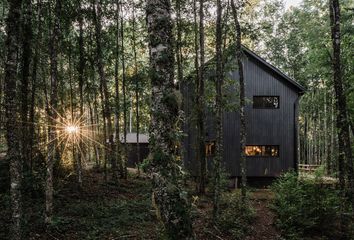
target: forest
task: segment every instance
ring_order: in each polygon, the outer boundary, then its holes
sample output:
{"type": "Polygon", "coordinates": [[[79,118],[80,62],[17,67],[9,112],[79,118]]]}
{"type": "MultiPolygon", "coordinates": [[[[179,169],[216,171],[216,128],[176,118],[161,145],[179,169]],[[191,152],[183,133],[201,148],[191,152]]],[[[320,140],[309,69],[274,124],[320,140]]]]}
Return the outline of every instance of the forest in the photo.
{"type": "MultiPolygon", "coordinates": [[[[23,239],[131,239],[294,240],[354,240],[354,0],[46,0],[0,0],[0,239],[18,240],[23,239]],[[290,109],[295,136],[283,135],[294,147],[291,158],[278,142],[259,146],[249,142],[251,129],[262,132],[262,128],[251,121],[250,106],[282,108],[285,104],[284,95],[249,97],[250,75],[248,64],[257,59],[257,74],[267,68],[267,74],[289,80],[285,85],[300,86],[299,98],[290,109]],[[262,177],[247,175],[260,155],[272,162],[295,158],[291,167],[285,166],[262,183],[262,177]],[[230,144],[239,151],[236,177],[230,173],[225,157],[230,144]],[[230,143],[226,137],[230,111],[240,119],[229,124],[238,125],[237,141],[230,143]],[[215,134],[211,142],[208,132],[210,127],[215,134]],[[194,162],[197,169],[191,170],[187,162],[194,162]],[[191,107],[187,103],[186,96],[190,97],[191,107]],[[207,119],[213,115],[213,124],[207,119]],[[186,131],[187,124],[193,131],[186,131]]],[[[266,176],[273,169],[261,169],[266,176]]],[[[273,132],[263,137],[272,139],[273,132]]],[[[280,119],[285,125],[288,119],[280,119]]]]}

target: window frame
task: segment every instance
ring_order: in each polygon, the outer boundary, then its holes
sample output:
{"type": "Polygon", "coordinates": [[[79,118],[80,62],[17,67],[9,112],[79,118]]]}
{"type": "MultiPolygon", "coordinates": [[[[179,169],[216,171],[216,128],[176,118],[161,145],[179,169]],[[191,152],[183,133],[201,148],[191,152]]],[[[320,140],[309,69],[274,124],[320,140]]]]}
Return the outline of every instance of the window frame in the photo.
{"type": "Polygon", "coordinates": [[[280,145],[259,145],[254,144],[250,145],[246,145],[245,148],[244,153],[247,158],[280,158],[280,145]],[[261,147],[265,146],[263,147],[276,147],[278,148],[277,155],[278,156],[272,156],[256,155],[250,155],[252,156],[246,155],[246,147],[252,147],[254,146],[261,147]]]}
{"type": "Polygon", "coordinates": [[[254,95],[252,99],[253,103],[252,101],[252,105],[253,109],[276,109],[280,109],[280,96],[278,95],[254,95]],[[278,106],[276,108],[274,107],[256,107],[254,103],[255,101],[253,100],[257,97],[261,98],[272,97],[278,98],[278,106]]]}

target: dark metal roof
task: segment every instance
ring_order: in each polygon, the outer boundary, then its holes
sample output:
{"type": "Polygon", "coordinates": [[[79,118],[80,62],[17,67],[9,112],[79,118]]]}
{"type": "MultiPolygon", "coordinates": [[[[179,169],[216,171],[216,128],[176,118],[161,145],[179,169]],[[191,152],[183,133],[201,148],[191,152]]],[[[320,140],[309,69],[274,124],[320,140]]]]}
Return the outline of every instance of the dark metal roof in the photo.
{"type": "Polygon", "coordinates": [[[299,93],[301,93],[305,92],[306,89],[296,81],[285,74],[280,70],[271,64],[251,50],[243,45],[242,44],[242,48],[243,52],[255,59],[274,72],[278,75],[282,77],[283,79],[287,81],[294,86],[299,90],[299,93]]]}
{"type": "MultiPolygon", "coordinates": [[[[279,76],[284,80],[289,83],[297,90],[299,94],[303,94],[306,90],[303,86],[293,79],[288,76],[276,67],[269,63],[264,59],[248,48],[246,46],[242,45],[242,49],[244,53],[245,54],[250,57],[262,64],[263,66],[279,76]]],[[[213,58],[206,62],[204,66],[205,69],[209,69],[210,70],[214,68],[216,59],[214,56],[213,58]]],[[[234,56],[235,50],[235,45],[233,44],[226,49],[224,53],[226,56],[230,56],[230,55],[234,56]]],[[[188,76],[190,77],[195,73],[194,71],[188,76]]]]}

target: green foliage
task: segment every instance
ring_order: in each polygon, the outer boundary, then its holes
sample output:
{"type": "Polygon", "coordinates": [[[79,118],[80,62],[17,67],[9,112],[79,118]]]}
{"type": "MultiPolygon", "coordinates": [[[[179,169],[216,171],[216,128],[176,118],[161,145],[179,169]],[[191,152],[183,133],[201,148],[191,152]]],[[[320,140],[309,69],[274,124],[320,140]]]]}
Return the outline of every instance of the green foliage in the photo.
{"type": "Polygon", "coordinates": [[[320,236],[324,239],[333,239],[338,233],[339,212],[343,199],[340,198],[339,191],[332,189],[324,184],[319,171],[313,179],[309,178],[304,178],[299,181],[297,174],[293,172],[287,173],[284,175],[271,186],[275,194],[275,198],[272,204],[272,208],[277,216],[276,225],[282,232],[283,236],[287,239],[304,239],[304,237],[313,236],[320,236]]]}
{"type": "Polygon", "coordinates": [[[239,240],[244,239],[249,234],[251,229],[252,229],[251,225],[255,217],[255,210],[251,207],[249,199],[247,197],[243,202],[240,192],[233,192],[224,194],[221,200],[221,210],[217,225],[222,231],[230,233],[234,239],[239,240]]]}

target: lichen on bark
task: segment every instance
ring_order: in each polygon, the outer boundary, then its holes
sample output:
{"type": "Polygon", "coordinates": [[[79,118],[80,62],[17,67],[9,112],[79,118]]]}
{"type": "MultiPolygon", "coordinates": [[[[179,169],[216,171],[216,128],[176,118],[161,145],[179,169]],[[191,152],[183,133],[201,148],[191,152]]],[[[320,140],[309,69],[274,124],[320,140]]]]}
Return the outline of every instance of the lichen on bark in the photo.
{"type": "Polygon", "coordinates": [[[180,183],[182,175],[181,167],[175,149],[179,141],[178,121],[180,112],[180,96],[174,83],[174,62],[171,11],[171,5],[169,0],[148,0],[146,10],[147,14],[150,52],[150,76],[152,87],[151,123],[150,132],[151,158],[151,169],[153,180],[153,203],[156,208],[158,217],[164,227],[167,239],[194,239],[187,195],[183,190],[180,183]]]}

